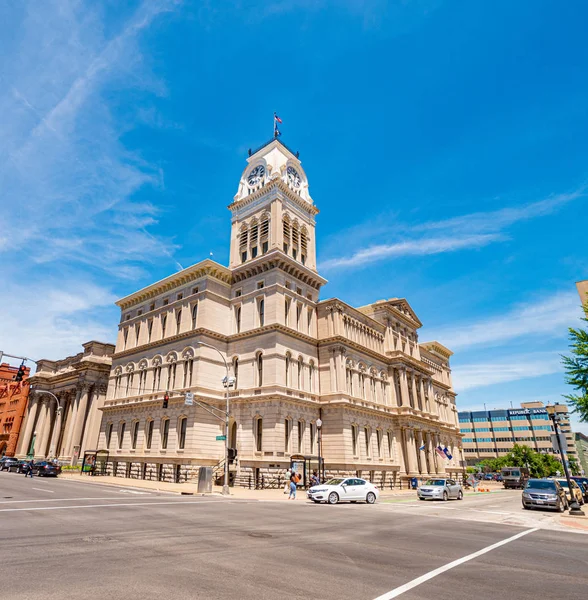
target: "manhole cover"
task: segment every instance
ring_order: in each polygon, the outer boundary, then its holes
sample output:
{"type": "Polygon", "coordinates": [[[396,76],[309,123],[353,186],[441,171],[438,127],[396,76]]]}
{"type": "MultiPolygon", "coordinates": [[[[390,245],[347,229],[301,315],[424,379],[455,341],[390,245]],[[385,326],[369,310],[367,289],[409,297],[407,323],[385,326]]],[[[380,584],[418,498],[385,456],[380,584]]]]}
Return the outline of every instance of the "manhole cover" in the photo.
{"type": "Polygon", "coordinates": [[[3,497],[3,499],[10,499],[14,498],[10,496],[7,496],[3,497]]]}
{"type": "Polygon", "coordinates": [[[263,539],[272,537],[272,535],[268,533],[258,532],[254,532],[247,534],[250,536],[248,537],[259,538],[263,538],[263,539]]]}

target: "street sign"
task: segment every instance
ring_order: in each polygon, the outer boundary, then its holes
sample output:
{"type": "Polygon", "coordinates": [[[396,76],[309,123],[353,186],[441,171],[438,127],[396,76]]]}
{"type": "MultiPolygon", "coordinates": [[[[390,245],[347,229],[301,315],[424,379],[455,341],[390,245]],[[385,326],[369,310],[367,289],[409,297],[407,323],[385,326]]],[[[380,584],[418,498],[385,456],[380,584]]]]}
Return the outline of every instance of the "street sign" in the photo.
{"type": "Polygon", "coordinates": [[[224,435],[219,435],[221,436],[216,436],[216,441],[224,441],[226,440],[226,436],[224,435]]]}
{"type": "Polygon", "coordinates": [[[185,405],[190,406],[192,406],[193,405],[194,395],[193,393],[189,392],[185,394],[185,405]]]}

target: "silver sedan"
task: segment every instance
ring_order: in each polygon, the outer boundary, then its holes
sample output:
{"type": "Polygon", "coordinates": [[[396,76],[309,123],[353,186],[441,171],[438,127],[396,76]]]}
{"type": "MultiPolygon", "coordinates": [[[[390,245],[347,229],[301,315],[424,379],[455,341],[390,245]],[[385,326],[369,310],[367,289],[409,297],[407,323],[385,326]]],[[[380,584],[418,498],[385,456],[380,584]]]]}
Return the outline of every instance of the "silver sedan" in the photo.
{"type": "Polygon", "coordinates": [[[429,479],[417,489],[417,493],[419,500],[431,499],[435,499],[447,501],[451,498],[459,500],[463,500],[463,491],[462,486],[453,479],[445,478],[436,478],[434,479],[429,479]]]}

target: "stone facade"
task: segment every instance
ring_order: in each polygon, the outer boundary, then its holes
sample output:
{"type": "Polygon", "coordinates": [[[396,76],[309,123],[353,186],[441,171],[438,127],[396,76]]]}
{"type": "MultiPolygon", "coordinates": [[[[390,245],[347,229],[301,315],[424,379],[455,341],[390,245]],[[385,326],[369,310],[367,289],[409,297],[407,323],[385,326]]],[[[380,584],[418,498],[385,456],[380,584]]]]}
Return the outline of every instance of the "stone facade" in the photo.
{"type": "Polygon", "coordinates": [[[83,344],[83,352],[59,361],[41,360],[37,362],[37,372],[29,380],[35,390],[31,395],[27,413],[18,449],[18,455],[23,457],[33,455],[35,459],[56,458],[63,462],[75,464],[83,458],[84,450],[96,450],[100,428],[101,414],[100,409],[105,401],[109,374],[111,369],[111,358],[115,345],[92,341],[83,344]]]}
{"type": "Polygon", "coordinates": [[[29,392],[29,383],[28,379],[30,372],[29,366],[25,368],[25,374],[22,382],[15,382],[14,379],[19,369],[3,362],[0,366],[0,456],[15,456],[22,424],[26,411],[29,392]]]}
{"type": "Polygon", "coordinates": [[[316,457],[321,450],[327,474],[359,474],[383,485],[393,485],[403,478],[448,472],[456,475],[463,471],[463,460],[449,360],[452,353],[439,342],[419,343],[417,331],[422,324],[406,300],[398,297],[356,308],[337,299],[319,301],[319,291],[327,281],[318,274],[316,265],[315,218],[318,212],[309,193],[308,182],[298,156],[276,139],[250,155],[230,209],[232,216],[229,268],[207,259],[118,301],[121,316],[107,399],[104,405],[99,447],[110,450],[110,470],[117,474],[180,481],[195,474],[198,466],[211,466],[221,471],[225,445],[215,438],[224,434],[224,423],[200,405],[185,406],[184,393],[192,391],[197,401],[223,410],[225,392],[221,382],[227,371],[215,349],[199,345],[200,341],[219,350],[236,380],[230,391],[229,447],[237,449],[237,458],[231,465],[231,479],[240,485],[279,485],[293,455],[316,457]],[[452,459],[441,458],[435,447],[446,447],[452,459]],[[166,390],[170,396],[168,408],[162,407],[166,390]]]}

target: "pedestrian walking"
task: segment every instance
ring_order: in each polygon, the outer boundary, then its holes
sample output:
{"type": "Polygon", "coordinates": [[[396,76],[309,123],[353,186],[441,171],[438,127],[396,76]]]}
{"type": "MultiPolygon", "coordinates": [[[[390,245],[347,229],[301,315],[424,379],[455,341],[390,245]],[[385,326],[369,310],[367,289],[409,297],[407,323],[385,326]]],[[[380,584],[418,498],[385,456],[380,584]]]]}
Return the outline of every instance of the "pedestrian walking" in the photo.
{"type": "Polygon", "coordinates": [[[296,498],[297,485],[300,481],[300,477],[296,472],[292,472],[290,480],[290,491],[288,499],[291,500],[289,499],[295,500],[296,498]]]}
{"type": "Polygon", "coordinates": [[[285,476],[285,483],[283,493],[285,494],[289,493],[290,487],[290,483],[292,475],[292,471],[289,467],[288,469],[285,476]]]}
{"type": "Polygon", "coordinates": [[[25,470],[25,477],[26,479],[27,475],[33,478],[33,472],[34,460],[29,461],[28,470],[25,470]]]}
{"type": "Polygon", "coordinates": [[[313,473],[311,477],[311,487],[320,484],[320,480],[318,476],[317,471],[313,471],[313,473]]]}

